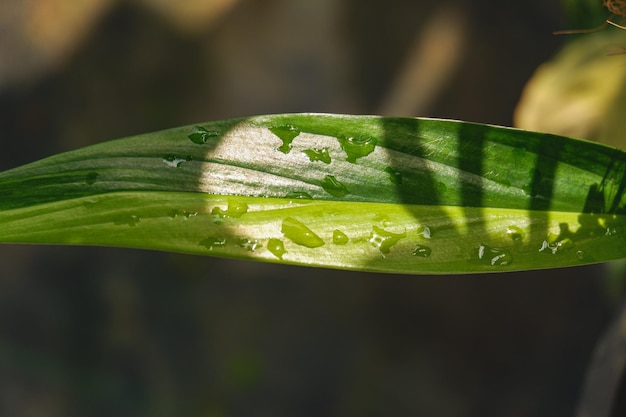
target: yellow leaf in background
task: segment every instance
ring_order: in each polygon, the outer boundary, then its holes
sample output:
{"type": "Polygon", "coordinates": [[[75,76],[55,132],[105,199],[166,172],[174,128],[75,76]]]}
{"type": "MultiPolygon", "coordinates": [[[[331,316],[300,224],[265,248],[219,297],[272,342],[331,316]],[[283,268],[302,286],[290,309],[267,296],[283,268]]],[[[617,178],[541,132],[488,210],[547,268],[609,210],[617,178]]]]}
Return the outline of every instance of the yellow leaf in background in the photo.
{"type": "Polygon", "coordinates": [[[237,0],[182,0],[177,1],[165,0],[138,0],[138,2],[159,13],[169,21],[176,26],[178,30],[192,34],[207,29],[215,21],[237,3],[237,0]]]}
{"type": "Polygon", "coordinates": [[[515,113],[515,125],[520,128],[593,140],[621,148],[626,148],[626,120],[624,113],[626,102],[626,54],[623,53],[626,47],[626,32],[615,29],[591,34],[581,35],[562,49],[555,58],[539,67],[525,88],[515,113]]]}

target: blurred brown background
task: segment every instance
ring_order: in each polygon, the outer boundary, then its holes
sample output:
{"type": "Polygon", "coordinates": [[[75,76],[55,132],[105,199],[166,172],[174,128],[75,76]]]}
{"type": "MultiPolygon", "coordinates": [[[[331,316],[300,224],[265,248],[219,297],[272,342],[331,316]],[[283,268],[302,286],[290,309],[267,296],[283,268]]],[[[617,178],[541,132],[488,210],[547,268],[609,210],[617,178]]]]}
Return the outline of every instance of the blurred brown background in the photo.
{"type": "MultiPolygon", "coordinates": [[[[291,267],[122,249],[0,245],[0,415],[5,416],[488,416],[569,416],[574,413],[592,350],[614,312],[619,294],[603,266],[501,275],[445,277],[397,276],[291,267]]],[[[436,0],[180,0],[0,0],[0,169],[7,169],[56,153],[118,137],[207,120],[279,112],[371,113],[441,117],[512,126],[514,109],[524,86],[538,65],[550,58],[565,40],[551,33],[568,25],[558,1],[436,0]]]]}

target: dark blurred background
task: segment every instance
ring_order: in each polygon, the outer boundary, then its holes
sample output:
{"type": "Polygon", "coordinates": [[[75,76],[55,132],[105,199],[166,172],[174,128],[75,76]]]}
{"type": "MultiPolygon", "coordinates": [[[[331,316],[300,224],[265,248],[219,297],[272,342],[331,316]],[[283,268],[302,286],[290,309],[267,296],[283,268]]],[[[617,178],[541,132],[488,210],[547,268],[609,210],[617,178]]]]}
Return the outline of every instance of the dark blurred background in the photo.
{"type": "MultiPolygon", "coordinates": [[[[5,416],[453,416],[573,416],[594,347],[615,312],[621,292],[603,266],[523,273],[448,277],[384,275],[283,266],[123,249],[2,245],[0,251],[0,415],[5,416]]],[[[551,32],[570,26],[558,0],[499,1],[495,0],[203,0],[23,0],[0,0],[0,169],[7,169],[59,152],[111,139],[195,122],[257,114],[304,111],[441,117],[512,126],[515,105],[535,69],[554,54],[565,41],[551,32]]]]}

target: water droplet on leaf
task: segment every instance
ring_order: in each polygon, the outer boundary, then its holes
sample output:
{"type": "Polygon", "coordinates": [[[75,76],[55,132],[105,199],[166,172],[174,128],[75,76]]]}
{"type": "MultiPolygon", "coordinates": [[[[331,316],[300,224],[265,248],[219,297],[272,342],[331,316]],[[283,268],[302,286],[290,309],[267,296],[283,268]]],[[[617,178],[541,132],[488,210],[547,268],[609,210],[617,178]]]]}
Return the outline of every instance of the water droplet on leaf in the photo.
{"type": "Polygon", "coordinates": [[[335,177],[331,175],[327,175],[321,183],[321,185],[325,191],[332,195],[336,197],[341,197],[347,195],[349,192],[345,185],[338,181],[335,177]]]}
{"type": "Polygon", "coordinates": [[[331,164],[331,158],[328,151],[328,148],[313,148],[311,149],[307,149],[302,152],[308,156],[311,162],[320,161],[326,164],[331,164]]]}
{"type": "Polygon", "coordinates": [[[239,246],[251,252],[255,252],[254,251],[263,246],[255,239],[243,238],[238,241],[238,246],[239,246]]]}
{"type": "Polygon", "coordinates": [[[127,225],[133,227],[137,225],[140,221],[140,217],[135,215],[127,215],[123,216],[119,216],[117,220],[113,222],[116,225],[127,225]]]}
{"type": "Polygon", "coordinates": [[[285,198],[292,199],[312,199],[312,196],[306,192],[294,191],[295,192],[291,192],[286,195],[285,198]]]}
{"type": "Polygon", "coordinates": [[[538,252],[543,252],[550,253],[555,255],[561,253],[570,249],[575,246],[573,241],[569,238],[564,238],[556,241],[552,241],[552,239],[544,240],[538,252]]]}
{"type": "Polygon", "coordinates": [[[508,227],[506,231],[506,235],[512,240],[515,241],[519,241],[523,240],[525,235],[521,228],[513,225],[508,227]]]}
{"type": "Polygon", "coordinates": [[[188,137],[191,141],[197,144],[206,144],[212,137],[216,137],[220,135],[220,133],[216,131],[210,131],[200,126],[194,126],[194,127],[188,137]]]}
{"type": "Polygon", "coordinates": [[[511,264],[513,260],[513,258],[510,252],[506,250],[502,249],[494,248],[487,245],[481,244],[478,248],[477,254],[478,260],[485,264],[492,266],[505,266],[511,264]]]}
{"type": "Polygon", "coordinates": [[[430,227],[426,226],[421,226],[417,228],[416,233],[417,235],[422,237],[426,239],[430,239],[431,237],[431,231],[430,227]]]}
{"type": "Polygon", "coordinates": [[[321,247],[325,242],[319,236],[301,222],[293,217],[287,217],[282,221],[281,231],[285,237],[297,244],[310,248],[321,247]]]}
{"type": "Polygon", "coordinates": [[[268,249],[273,255],[282,260],[283,256],[286,252],[283,241],[275,238],[271,238],[268,242],[268,249]]]}
{"type": "Polygon", "coordinates": [[[281,125],[279,126],[270,127],[269,130],[278,137],[280,138],[283,143],[280,147],[276,148],[281,152],[287,154],[291,151],[292,147],[292,143],[295,138],[302,132],[292,125],[281,125]]]}
{"type": "Polygon", "coordinates": [[[416,256],[423,257],[425,258],[430,256],[432,251],[430,247],[422,245],[416,245],[415,250],[414,248],[413,255],[416,256]]]}
{"type": "Polygon", "coordinates": [[[591,263],[595,262],[595,261],[594,257],[581,250],[580,250],[576,252],[576,258],[582,262],[591,263]]]}
{"type": "Polygon", "coordinates": [[[212,250],[214,248],[221,248],[225,246],[227,242],[225,238],[221,237],[209,237],[198,243],[202,246],[206,247],[208,250],[212,250]]]}
{"type": "Polygon", "coordinates": [[[337,137],[342,149],[346,152],[348,162],[355,163],[357,159],[368,155],[374,151],[377,143],[377,139],[370,137],[337,137]]]}
{"type": "Polygon", "coordinates": [[[189,218],[197,216],[198,212],[192,212],[185,210],[182,211],[174,209],[175,210],[171,210],[168,214],[169,217],[173,219],[177,218],[179,216],[183,216],[185,221],[186,220],[190,219],[189,218]]]}
{"type": "Polygon", "coordinates": [[[349,239],[347,235],[343,232],[337,229],[336,228],[333,232],[333,243],[337,245],[344,245],[348,243],[349,239]]]}
{"type": "Polygon", "coordinates": [[[239,218],[247,212],[248,208],[247,204],[233,200],[229,200],[227,209],[225,210],[218,207],[213,208],[211,212],[212,217],[214,223],[220,223],[224,222],[228,218],[239,218]]]}
{"type": "Polygon", "coordinates": [[[163,157],[163,161],[167,166],[175,168],[179,167],[182,163],[190,161],[192,158],[191,156],[181,157],[173,155],[167,155],[163,157]]]}
{"type": "Polygon", "coordinates": [[[382,254],[388,254],[392,246],[399,242],[402,238],[406,237],[406,233],[402,233],[400,234],[389,232],[374,225],[368,240],[374,247],[377,247],[382,254]]]}

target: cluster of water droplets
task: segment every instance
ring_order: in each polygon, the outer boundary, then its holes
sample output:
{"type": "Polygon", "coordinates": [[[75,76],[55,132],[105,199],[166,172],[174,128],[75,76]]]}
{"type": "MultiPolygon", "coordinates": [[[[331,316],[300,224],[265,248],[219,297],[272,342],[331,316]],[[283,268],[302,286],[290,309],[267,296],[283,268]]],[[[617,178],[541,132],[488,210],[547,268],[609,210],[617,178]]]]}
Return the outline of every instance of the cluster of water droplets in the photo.
{"type": "MultiPolygon", "coordinates": [[[[311,249],[318,248],[329,243],[340,246],[350,244],[366,244],[378,250],[383,258],[390,254],[399,242],[405,241],[404,248],[409,241],[412,246],[411,254],[418,258],[429,258],[434,253],[429,244],[431,237],[431,229],[425,226],[402,231],[387,227],[383,221],[371,226],[370,234],[350,237],[344,230],[334,229],[329,237],[315,231],[315,227],[310,227],[294,216],[288,216],[279,223],[281,238],[273,237],[262,241],[248,238],[233,242],[234,245],[251,252],[264,248],[281,260],[288,252],[284,242],[311,249]]],[[[524,230],[515,224],[505,229],[505,239],[496,239],[502,246],[480,243],[471,250],[470,258],[475,262],[494,267],[506,266],[513,263],[513,253],[517,250],[528,252],[533,250],[524,230]]],[[[374,137],[337,136],[336,139],[348,162],[355,164],[375,151],[378,142],[374,137]]],[[[293,149],[294,142],[303,131],[292,124],[281,124],[268,127],[269,131],[281,140],[281,145],[275,149],[284,154],[289,154],[293,149]]],[[[239,219],[247,213],[248,207],[244,204],[234,200],[229,202],[227,207],[216,207],[211,211],[212,221],[217,224],[239,219]]],[[[568,252],[575,248],[574,240],[568,236],[548,236],[534,251],[556,255],[568,252]]],[[[350,194],[350,189],[343,181],[339,172],[334,175],[328,174],[317,180],[319,185],[325,192],[334,197],[342,197],[350,194]]],[[[330,165],[337,156],[331,153],[330,147],[311,147],[301,151],[311,162],[330,165]]],[[[187,137],[196,144],[204,144],[221,133],[216,131],[211,131],[196,125],[187,137]]],[[[540,173],[533,172],[535,183],[522,188],[529,197],[538,198],[541,194],[543,182],[540,173]]],[[[387,165],[383,170],[391,184],[402,185],[404,176],[401,171],[387,165]]],[[[215,237],[208,237],[200,243],[210,250],[226,247],[228,243],[225,238],[215,237]]],[[[164,163],[170,167],[176,168],[191,160],[190,156],[167,155],[163,159],[164,163]]],[[[307,192],[295,190],[284,197],[291,199],[313,199],[307,192]]],[[[574,256],[583,261],[590,259],[582,250],[576,250],[574,256]]],[[[438,181],[436,190],[445,194],[447,185],[438,181]]],[[[90,174],[87,183],[94,183],[98,175],[90,174]]],[[[615,234],[615,229],[607,228],[607,236],[615,234]]],[[[137,224],[129,220],[128,224],[137,224]]]]}
{"type": "MultiPolygon", "coordinates": [[[[357,165],[358,159],[366,157],[376,150],[377,139],[373,137],[343,136],[337,136],[336,139],[346,156],[346,161],[357,165]]],[[[285,154],[289,154],[293,148],[293,141],[303,132],[298,128],[291,124],[279,124],[268,127],[268,129],[281,140],[282,144],[275,149],[285,154]]],[[[318,183],[326,192],[335,197],[342,197],[350,193],[349,187],[336,175],[326,175],[318,183]]],[[[309,159],[311,163],[320,162],[326,164],[331,164],[332,160],[328,147],[313,147],[302,151],[309,159]]],[[[402,183],[402,174],[390,167],[384,170],[389,176],[390,182],[397,185],[402,183]]]]}
{"type": "Polygon", "coordinates": [[[505,266],[510,264],[513,262],[513,258],[509,250],[496,248],[483,244],[479,244],[477,251],[477,257],[479,261],[485,264],[492,266],[505,266]]]}

